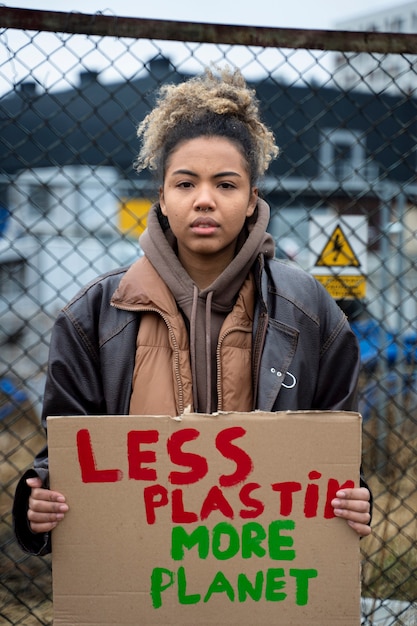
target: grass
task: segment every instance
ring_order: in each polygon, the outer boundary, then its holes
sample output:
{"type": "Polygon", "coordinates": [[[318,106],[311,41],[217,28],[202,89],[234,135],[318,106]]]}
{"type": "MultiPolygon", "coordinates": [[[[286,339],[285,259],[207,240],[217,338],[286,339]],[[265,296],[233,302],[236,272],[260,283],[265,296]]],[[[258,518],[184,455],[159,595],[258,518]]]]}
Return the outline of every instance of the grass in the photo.
{"type": "Polygon", "coordinates": [[[363,595],[374,598],[399,600],[412,603],[417,601],[417,441],[415,422],[405,418],[398,426],[392,425],[382,443],[378,452],[383,458],[378,470],[376,441],[381,442],[381,438],[376,438],[376,423],[372,420],[364,425],[363,448],[363,464],[374,499],[372,529],[372,534],[360,542],[363,558],[363,595]]]}

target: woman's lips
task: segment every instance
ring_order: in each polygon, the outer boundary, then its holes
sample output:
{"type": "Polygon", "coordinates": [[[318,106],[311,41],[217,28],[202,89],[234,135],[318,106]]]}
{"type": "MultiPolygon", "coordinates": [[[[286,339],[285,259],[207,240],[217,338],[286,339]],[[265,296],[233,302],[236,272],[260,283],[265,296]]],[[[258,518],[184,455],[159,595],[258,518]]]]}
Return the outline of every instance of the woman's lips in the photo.
{"type": "Polygon", "coordinates": [[[198,217],[191,223],[191,227],[194,232],[199,233],[207,234],[211,234],[220,226],[214,219],[207,217],[198,217]]]}

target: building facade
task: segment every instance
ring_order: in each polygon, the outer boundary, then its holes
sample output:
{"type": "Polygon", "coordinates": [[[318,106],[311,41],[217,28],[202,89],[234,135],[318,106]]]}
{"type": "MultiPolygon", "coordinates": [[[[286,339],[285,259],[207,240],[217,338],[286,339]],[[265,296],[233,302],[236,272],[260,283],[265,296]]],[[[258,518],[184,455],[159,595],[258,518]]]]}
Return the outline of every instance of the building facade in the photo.
{"type": "MultiPolygon", "coordinates": [[[[345,54],[338,53],[335,57],[334,76],[335,81],[342,89],[354,89],[371,90],[376,93],[399,92],[406,94],[415,94],[417,87],[416,75],[417,65],[417,55],[351,53],[345,54]]],[[[417,1],[402,4],[394,2],[392,7],[364,14],[355,18],[335,23],[335,29],[340,30],[373,32],[402,33],[417,33],[417,1]]]]}
{"type": "MultiPolygon", "coordinates": [[[[164,82],[178,82],[190,76],[178,73],[166,57],[150,61],[148,74],[128,82],[102,83],[98,74],[82,72],[77,87],[61,91],[43,91],[32,85],[20,85],[0,99],[0,154],[3,172],[0,181],[0,197],[3,208],[0,236],[0,341],[8,342],[40,324],[49,324],[61,306],[73,296],[80,287],[100,273],[131,262],[140,254],[138,236],[146,224],[146,212],[157,193],[154,182],[146,171],[138,176],[133,167],[137,149],[136,127],[152,106],[156,86],[164,82]]],[[[397,206],[406,206],[414,191],[417,127],[416,100],[403,94],[354,90],[346,91],[335,87],[299,86],[280,83],[271,77],[252,84],[258,95],[265,119],[275,134],[281,152],[260,188],[271,206],[270,232],[275,238],[279,255],[293,260],[308,270],[309,247],[309,222],[318,216],[363,215],[368,225],[369,239],[366,243],[370,256],[379,252],[387,229],[399,219],[397,206]]],[[[376,271],[369,285],[369,307],[377,316],[381,315],[379,291],[385,288],[376,271]]],[[[406,317],[417,318],[416,304],[408,298],[406,317]]],[[[411,246],[415,239],[408,232],[403,247],[411,246]]]]}

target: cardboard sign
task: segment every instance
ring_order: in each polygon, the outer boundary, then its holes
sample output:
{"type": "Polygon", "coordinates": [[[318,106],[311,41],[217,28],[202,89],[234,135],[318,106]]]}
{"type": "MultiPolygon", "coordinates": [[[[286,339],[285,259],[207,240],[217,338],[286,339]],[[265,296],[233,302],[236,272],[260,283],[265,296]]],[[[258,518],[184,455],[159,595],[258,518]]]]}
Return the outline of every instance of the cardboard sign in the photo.
{"type": "Polygon", "coordinates": [[[268,624],[318,626],[352,625],[360,623],[360,572],[359,537],[343,520],[334,517],[330,502],[338,488],[359,484],[361,421],[357,412],[304,412],[270,413],[257,412],[213,415],[186,415],[181,418],[118,416],[48,418],[48,433],[51,487],[65,493],[70,509],[64,520],[53,532],[53,575],[54,625],[104,626],[163,625],[238,625],[268,624]]]}

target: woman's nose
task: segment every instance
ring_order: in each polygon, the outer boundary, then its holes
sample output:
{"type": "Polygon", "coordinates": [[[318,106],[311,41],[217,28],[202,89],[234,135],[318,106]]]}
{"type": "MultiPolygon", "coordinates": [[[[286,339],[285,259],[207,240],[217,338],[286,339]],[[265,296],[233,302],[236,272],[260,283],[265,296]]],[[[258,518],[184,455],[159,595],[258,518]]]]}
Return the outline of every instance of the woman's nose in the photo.
{"type": "Polygon", "coordinates": [[[214,196],[211,190],[206,186],[205,186],[197,190],[197,192],[194,203],[194,208],[197,210],[209,210],[215,208],[215,203],[214,196]]]}

